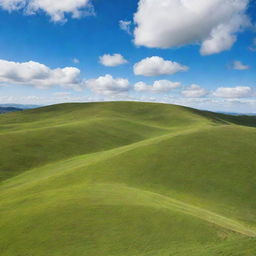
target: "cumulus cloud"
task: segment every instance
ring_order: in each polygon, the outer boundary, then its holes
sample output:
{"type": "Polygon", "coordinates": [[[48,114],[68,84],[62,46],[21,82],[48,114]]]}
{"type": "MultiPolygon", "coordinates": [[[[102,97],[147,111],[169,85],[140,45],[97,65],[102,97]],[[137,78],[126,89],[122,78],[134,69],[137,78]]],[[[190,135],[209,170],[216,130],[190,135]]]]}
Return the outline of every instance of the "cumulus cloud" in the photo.
{"type": "Polygon", "coordinates": [[[110,75],[106,74],[108,75],[97,77],[99,78],[87,80],[85,83],[86,87],[90,89],[95,93],[100,95],[109,96],[117,95],[121,95],[128,92],[130,88],[130,85],[128,80],[123,78],[114,78],[110,75]]]}
{"type": "Polygon", "coordinates": [[[247,86],[239,86],[235,87],[221,87],[216,89],[213,93],[213,94],[215,97],[224,98],[245,98],[254,96],[254,92],[252,88],[247,86]]]}
{"type": "Polygon", "coordinates": [[[187,71],[189,68],[186,66],[184,66],[176,62],[169,61],[157,56],[152,56],[154,57],[149,57],[142,60],[134,65],[134,74],[136,75],[151,76],[168,75],[178,73],[176,72],[187,71]]]}
{"type": "Polygon", "coordinates": [[[174,82],[167,80],[158,80],[153,83],[153,85],[147,85],[147,84],[143,82],[139,82],[134,85],[134,89],[139,92],[145,92],[162,93],[168,92],[170,91],[181,86],[181,83],[179,82],[174,82]]]}
{"type": "Polygon", "coordinates": [[[182,95],[188,98],[199,98],[207,95],[208,93],[208,91],[198,85],[194,84],[193,84],[187,88],[186,89],[182,91],[182,95]]]}
{"type": "Polygon", "coordinates": [[[70,67],[51,69],[45,65],[37,62],[32,61],[20,63],[18,62],[13,62],[4,60],[0,60],[0,84],[5,84],[28,85],[33,86],[39,88],[48,88],[54,86],[62,86],[68,88],[79,89],[82,82],[80,78],[80,70],[74,67],[70,67]]]}
{"type": "Polygon", "coordinates": [[[74,18],[79,18],[84,15],[93,14],[93,8],[89,0],[67,0],[63,1],[51,0],[0,0],[0,7],[5,10],[12,11],[19,10],[23,9],[25,13],[31,15],[36,13],[40,11],[44,11],[48,15],[50,16],[52,21],[57,22],[66,22],[66,17],[65,19],[66,14],[70,14],[74,18]]]}
{"type": "Polygon", "coordinates": [[[128,62],[121,54],[117,54],[109,55],[111,54],[106,54],[102,56],[99,59],[100,63],[105,66],[112,67],[118,66],[124,64],[128,62]]]}
{"type": "Polygon", "coordinates": [[[250,69],[250,66],[244,64],[240,61],[234,61],[233,64],[233,69],[238,70],[246,70],[250,69]]]}
{"type": "Polygon", "coordinates": [[[127,21],[121,20],[119,22],[119,26],[121,29],[129,34],[131,34],[131,21],[127,21]]]}
{"type": "Polygon", "coordinates": [[[201,54],[206,55],[218,53],[222,51],[230,49],[235,42],[237,38],[236,34],[244,28],[250,25],[250,22],[246,12],[249,0],[161,0],[156,1],[148,0],[140,0],[137,12],[134,17],[134,21],[137,25],[134,32],[135,40],[135,45],[157,48],[166,48],[177,47],[189,44],[197,43],[201,43],[201,54]]]}

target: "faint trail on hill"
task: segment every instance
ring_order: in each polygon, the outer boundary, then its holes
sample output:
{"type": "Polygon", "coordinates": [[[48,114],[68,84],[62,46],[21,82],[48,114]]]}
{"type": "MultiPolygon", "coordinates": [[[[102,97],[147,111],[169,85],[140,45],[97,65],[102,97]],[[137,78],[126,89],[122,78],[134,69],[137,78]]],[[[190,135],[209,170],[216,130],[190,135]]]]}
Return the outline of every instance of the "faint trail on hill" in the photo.
{"type": "Polygon", "coordinates": [[[160,207],[166,208],[172,210],[176,210],[183,213],[188,214],[206,221],[216,225],[224,228],[244,235],[250,237],[256,237],[256,231],[244,226],[244,225],[238,222],[210,211],[182,202],[160,194],[146,191],[142,191],[144,193],[151,197],[154,202],[156,205],[161,204],[160,207]]]}

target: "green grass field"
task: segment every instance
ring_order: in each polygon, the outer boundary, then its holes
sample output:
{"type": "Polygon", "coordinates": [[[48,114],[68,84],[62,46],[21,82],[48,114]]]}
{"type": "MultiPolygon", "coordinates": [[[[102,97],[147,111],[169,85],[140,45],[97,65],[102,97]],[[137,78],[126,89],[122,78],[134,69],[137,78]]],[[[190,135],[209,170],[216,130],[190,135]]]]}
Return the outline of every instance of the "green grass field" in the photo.
{"type": "Polygon", "coordinates": [[[209,256],[256,256],[256,117],[237,117],[200,111],[178,106],[161,104],[126,102],[110,102],[108,103],[64,104],[0,115],[0,175],[1,179],[0,194],[0,256],[209,256]]]}

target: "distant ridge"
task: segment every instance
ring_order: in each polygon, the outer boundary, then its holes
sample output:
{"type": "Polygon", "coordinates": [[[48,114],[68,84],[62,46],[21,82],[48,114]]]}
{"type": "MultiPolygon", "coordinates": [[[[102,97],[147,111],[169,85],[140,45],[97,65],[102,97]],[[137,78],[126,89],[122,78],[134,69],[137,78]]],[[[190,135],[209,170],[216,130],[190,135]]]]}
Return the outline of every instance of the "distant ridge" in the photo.
{"type": "Polygon", "coordinates": [[[23,109],[12,107],[0,107],[0,114],[8,113],[9,112],[13,112],[20,111],[23,109]]]}
{"type": "Polygon", "coordinates": [[[246,113],[232,112],[224,112],[218,111],[217,113],[225,114],[229,115],[240,116],[256,116],[256,113],[246,113]]]}
{"type": "Polygon", "coordinates": [[[11,103],[7,104],[0,104],[0,107],[5,108],[9,108],[24,109],[30,109],[42,107],[41,105],[36,105],[24,104],[20,104],[11,103]]]}

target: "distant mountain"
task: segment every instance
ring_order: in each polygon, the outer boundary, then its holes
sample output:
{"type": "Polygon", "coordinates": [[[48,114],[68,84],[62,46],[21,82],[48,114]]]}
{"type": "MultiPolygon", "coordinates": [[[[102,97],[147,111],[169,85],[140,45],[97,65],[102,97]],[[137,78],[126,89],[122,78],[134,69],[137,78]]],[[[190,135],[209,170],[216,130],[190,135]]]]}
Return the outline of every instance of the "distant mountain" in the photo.
{"type": "Polygon", "coordinates": [[[11,112],[22,111],[22,109],[13,107],[0,107],[0,114],[11,112]]]}
{"type": "Polygon", "coordinates": [[[244,113],[230,112],[217,112],[219,113],[228,115],[239,116],[256,116],[256,113],[244,113]]]}
{"type": "Polygon", "coordinates": [[[32,105],[20,104],[10,103],[8,104],[0,104],[0,107],[3,108],[10,108],[25,109],[31,109],[41,107],[41,105],[32,105]]]}

